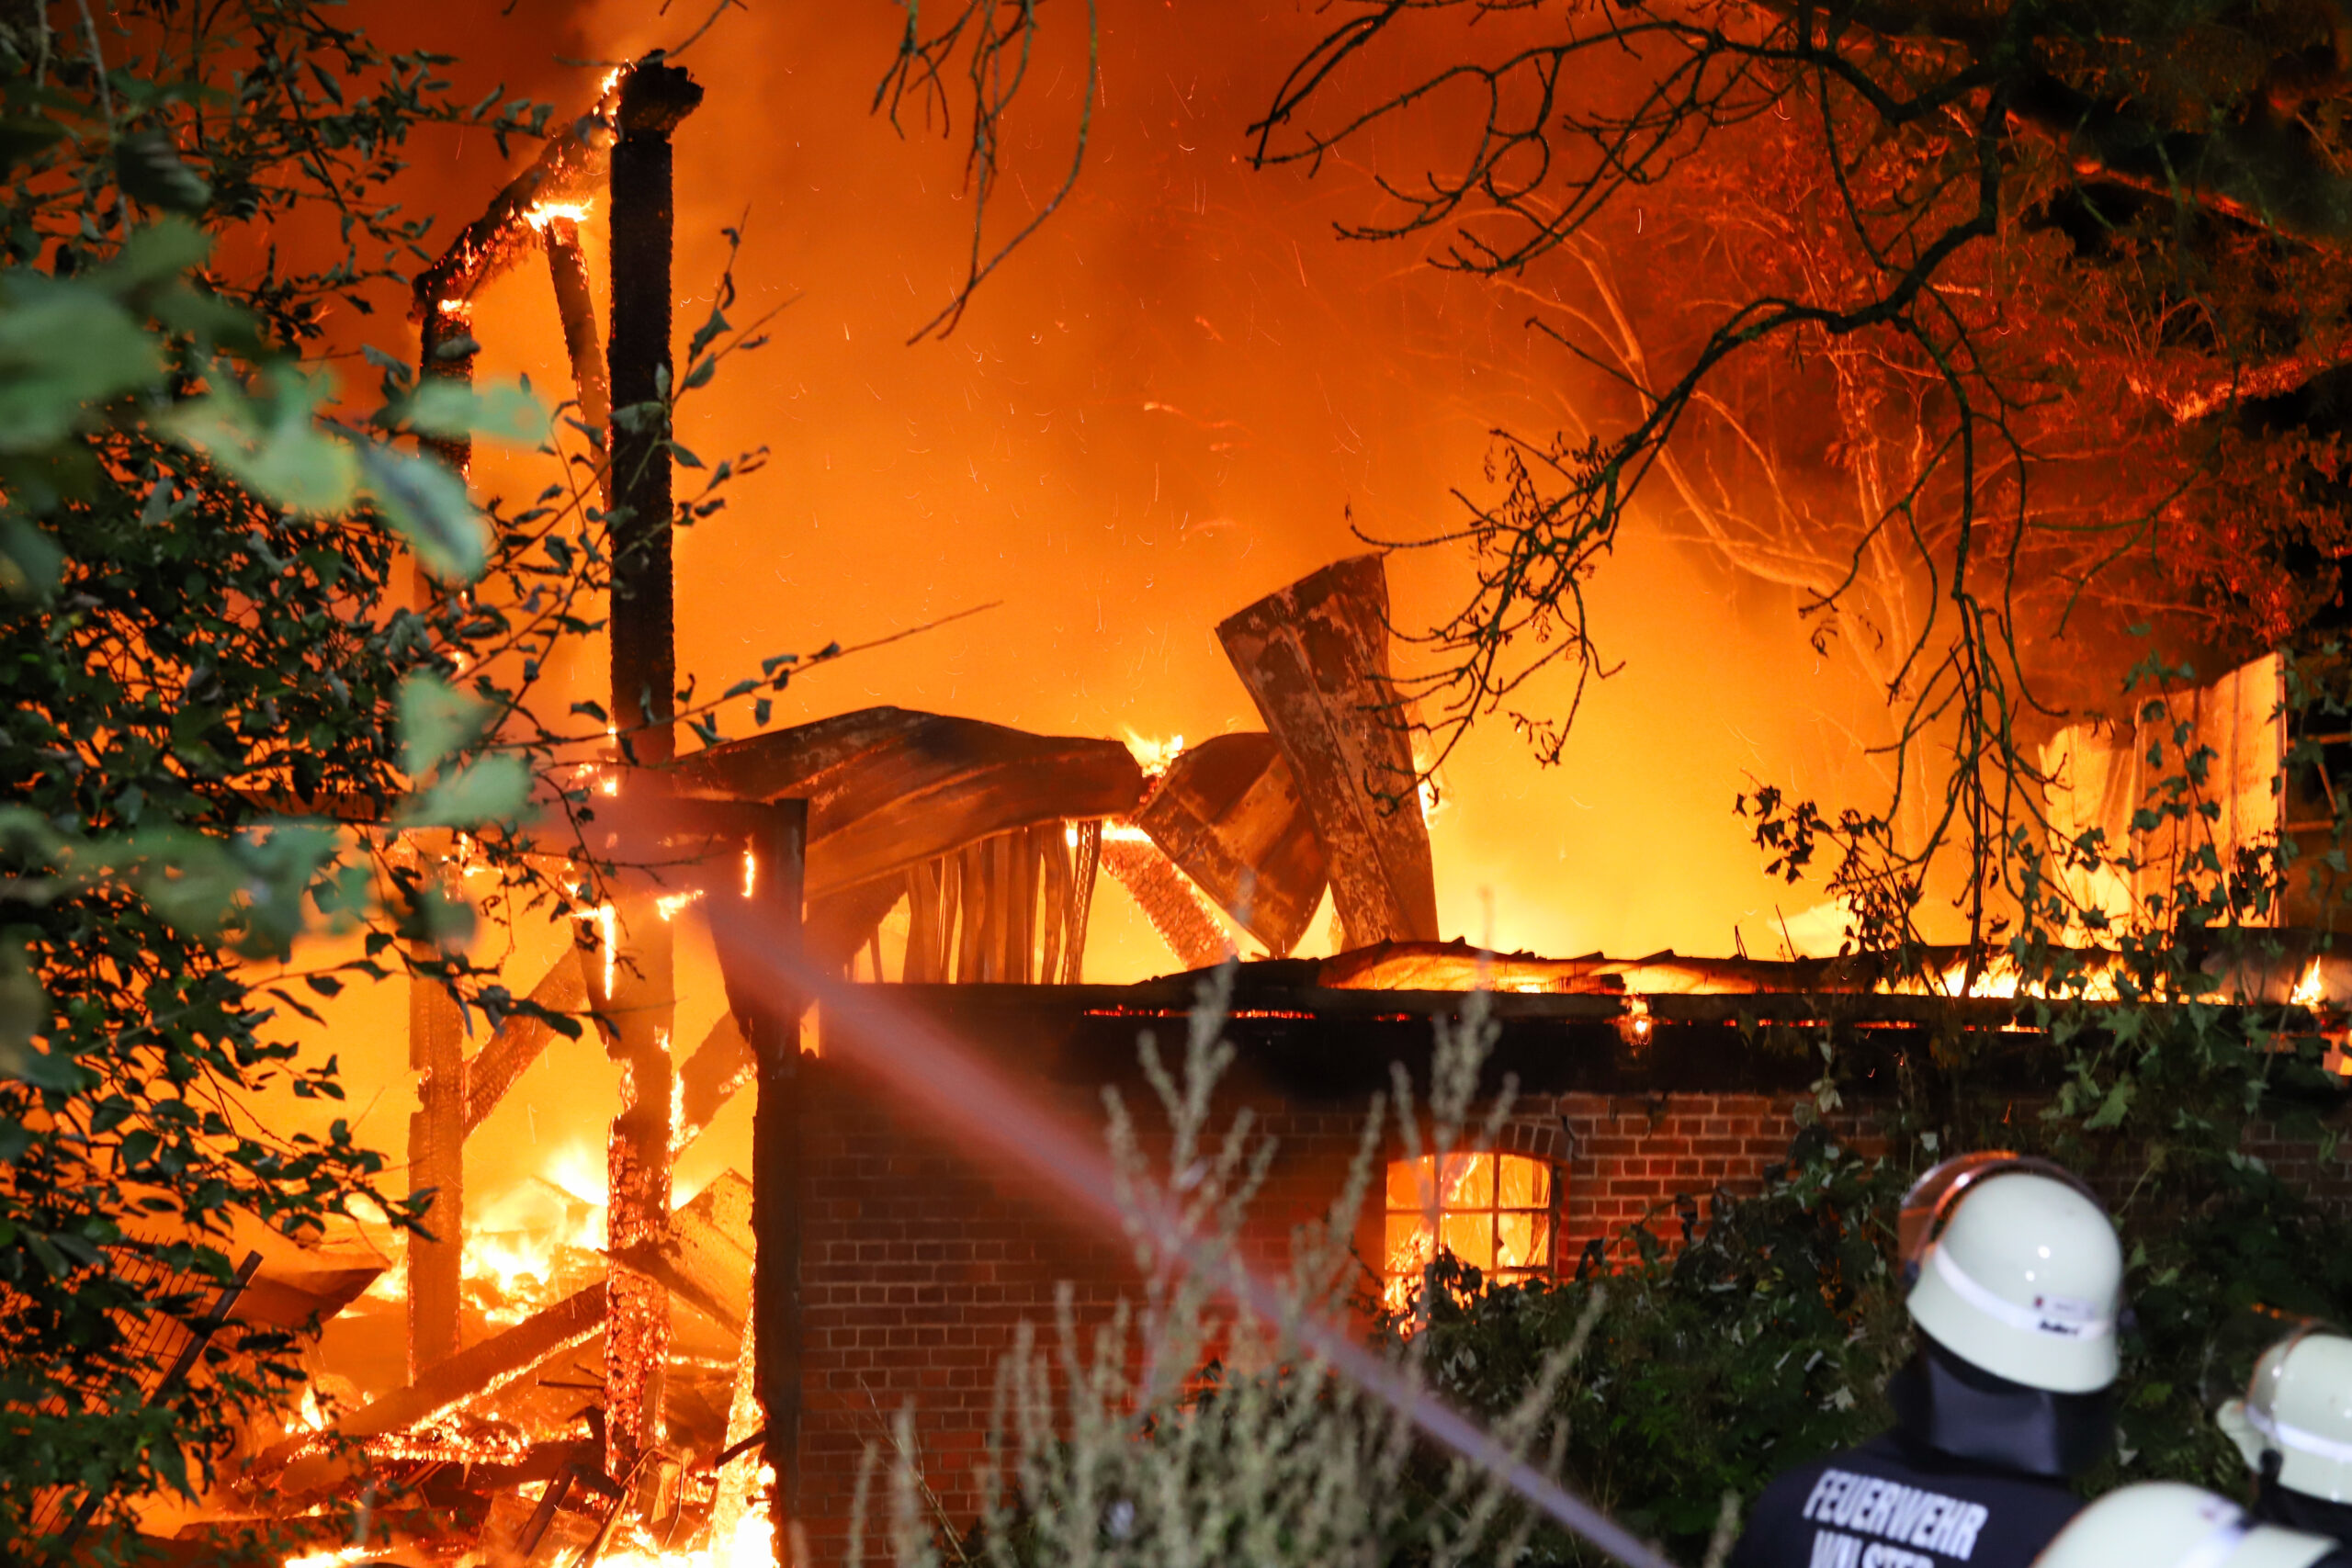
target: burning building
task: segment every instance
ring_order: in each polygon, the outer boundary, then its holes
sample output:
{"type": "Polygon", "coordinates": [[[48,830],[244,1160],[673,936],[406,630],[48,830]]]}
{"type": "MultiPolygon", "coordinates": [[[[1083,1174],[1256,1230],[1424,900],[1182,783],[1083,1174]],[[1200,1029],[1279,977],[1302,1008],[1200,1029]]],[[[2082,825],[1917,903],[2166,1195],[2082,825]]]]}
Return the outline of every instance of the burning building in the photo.
{"type": "MultiPolygon", "coordinates": [[[[932,1028],[1072,1128],[1091,1129],[1105,1083],[1137,1091],[1136,1031],[1176,1029],[1201,970],[1248,953],[1231,1002],[1239,1064],[1226,1094],[1281,1143],[1250,1241],[1267,1254],[1334,1189],[1392,1061],[1426,1080],[1430,1026],[1487,987],[1500,1030],[1488,1091],[1517,1085],[1495,1146],[1442,1162],[1392,1145],[1357,1238],[1365,1300],[1399,1303],[1440,1246],[1502,1281],[1605,1268],[1625,1225],[1755,1185],[1805,1115],[1815,1064],[1756,1048],[1757,1023],[1838,1021],[1870,1072],[1894,1070],[1924,1016],[1863,967],[1829,960],[1544,959],[1445,939],[1472,926],[1464,879],[1494,873],[1519,910],[1541,905],[1571,840],[1539,821],[1584,805],[1566,786],[1468,839],[1444,824],[1493,779],[1457,761],[1449,801],[1430,798],[1391,661],[1401,586],[1380,555],[1284,537],[1254,564],[1230,517],[1203,510],[1170,524],[1182,547],[1219,552],[1187,591],[1218,595],[1183,659],[1229,687],[1218,725],[1191,746],[1107,739],[1116,725],[969,718],[932,684],[921,706],[857,706],[678,754],[672,723],[679,671],[724,639],[763,569],[771,536],[716,567],[661,527],[628,542],[599,692],[633,743],[608,783],[657,779],[676,872],[637,879],[578,929],[540,934],[505,969],[517,993],[590,1027],[579,1042],[520,1016],[479,1037],[430,983],[407,998],[408,1181],[436,1195],[430,1225],[385,1260],[329,1253],[264,1259],[223,1312],[329,1322],[311,1399],[253,1445],[216,1515],[305,1520],[378,1476],[404,1488],[403,1540],[435,1555],[765,1550],[764,1498],[825,1557],[839,1546],[859,1457],[911,1402],[944,1509],[969,1517],[994,1366],[1021,1322],[1050,1318],[1060,1285],[1091,1315],[1135,1284],[1131,1258],[1044,1182],[947,1127],[858,1041],[893,1029],[932,1028]],[[774,913],[811,973],[849,977],[808,1015],[743,977],[761,956],[728,946],[725,900],[774,913]],[[515,1155],[513,1115],[533,1074],[608,1075],[616,1107],[515,1155]]],[[[647,402],[670,370],[678,220],[719,199],[677,175],[701,115],[729,112],[672,62],[627,68],[418,284],[423,371],[462,378],[502,355],[502,317],[551,321],[582,422],[613,451],[614,504],[639,520],[673,515],[671,457],[653,430],[613,428],[612,409],[647,402]]],[[[1182,618],[1134,590],[1108,610],[1147,650],[1102,671],[1044,641],[978,656],[975,684],[1020,674],[1035,714],[1070,713],[1030,690],[1080,687],[1104,711],[1153,684],[1148,639],[1182,618]]],[[[1668,688],[1623,721],[1607,789],[1620,795],[1690,787],[1675,750],[1700,699],[1668,688]]],[[[1687,864],[1586,840],[1585,903],[1681,910],[1687,864]]],[[[2136,796],[2124,749],[2086,730],[2058,743],[2075,821],[2104,821],[2136,796]]],[[[2211,699],[2233,780],[2284,758],[2256,670],[2211,699]]],[[[1246,422],[1154,394],[1117,410],[1117,427],[1182,427],[1221,460],[1246,422]]],[[[1194,316],[1208,340],[1255,319],[1223,299],[1194,316]]],[[[2231,793],[2233,834],[2275,830],[2245,787],[2231,793]]],[[[419,835],[413,852],[463,875],[461,848],[419,835]]],[[[912,430],[860,458],[880,473],[923,436],[912,430]]],[[[2011,1029],[2014,1010],[1987,1002],[1972,1018],[2011,1029]]],[[[1555,924],[1524,942],[1575,949],[1555,924]]]]}

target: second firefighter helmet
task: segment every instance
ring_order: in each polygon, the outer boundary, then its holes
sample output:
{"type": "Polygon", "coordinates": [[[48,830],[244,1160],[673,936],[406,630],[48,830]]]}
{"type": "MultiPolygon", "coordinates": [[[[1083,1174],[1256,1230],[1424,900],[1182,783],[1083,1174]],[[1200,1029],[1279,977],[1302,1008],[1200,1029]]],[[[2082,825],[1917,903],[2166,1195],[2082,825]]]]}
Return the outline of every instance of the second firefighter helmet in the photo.
{"type": "Polygon", "coordinates": [[[2333,1540],[2254,1522],[2236,1505],[2198,1487],[2158,1481],[2126,1486],[2098,1499],[2077,1515],[2034,1561],[2033,1568],[2312,1568],[2338,1549],[2333,1540]]]}
{"type": "Polygon", "coordinates": [[[2012,1382],[2055,1393],[2075,1393],[2105,1389],[2116,1376],[2124,1258],[2113,1224],[2101,1203],[2081,1180],[2053,1163],[1988,1150],[1948,1160],[1922,1177],[1904,1198],[1901,1240],[1909,1286],[1905,1307],[1919,1328],[1962,1359],[2012,1382]]]}
{"type": "Polygon", "coordinates": [[[2216,1419],[2258,1473],[2275,1463],[2278,1485],[2333,1503],[2352,1502],[2352,1337],[2308,1325],[2270,1348],[2259,1360],[2245,1397],[2226,1403],[2216,1419]]]}

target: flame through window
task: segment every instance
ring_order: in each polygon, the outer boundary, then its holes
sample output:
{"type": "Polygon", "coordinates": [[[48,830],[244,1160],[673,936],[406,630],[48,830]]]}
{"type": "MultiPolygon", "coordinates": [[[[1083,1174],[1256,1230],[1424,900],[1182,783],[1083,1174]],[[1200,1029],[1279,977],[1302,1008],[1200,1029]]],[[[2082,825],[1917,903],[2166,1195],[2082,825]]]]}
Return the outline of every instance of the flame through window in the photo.
{"type": "Polygon", "coordinates": [[[1424,1269],[1440,1247],[1494,1282],[1508,1283],[1550,1276],[1553,1262],[1554,1176],[1550,1163],[1521,1155],[1481,1153],[1447,1156],[1441,1181],[1435,1156],[1390,1162],[1385,1179],[1385,1304],[1393,1312],[1409,1311],[1424,1269]],[[1430,1223],[1432,1208],[1438,1216],[1434,1232],[1430,1223]]]}

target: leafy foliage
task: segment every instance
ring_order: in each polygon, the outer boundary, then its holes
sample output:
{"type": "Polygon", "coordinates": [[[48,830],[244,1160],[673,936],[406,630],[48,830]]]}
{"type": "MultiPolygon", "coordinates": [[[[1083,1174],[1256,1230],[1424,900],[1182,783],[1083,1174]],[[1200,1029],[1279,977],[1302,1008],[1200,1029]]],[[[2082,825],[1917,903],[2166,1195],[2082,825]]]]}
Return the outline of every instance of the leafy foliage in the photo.
{"type": "MultiPolygon", "coordinates": [[[[306,0],[141,1],[89,26],[87,7],[32,5],[0,20],[0,1554],[40,1553],[31,1528],[92,1496],[114,1551],[141,1495],[198,1488],[244,1418],[295,1378],[289,1336],[230,1325],[176,1387],[159,1386],[173,1341],[158,1325],[195,1324],[229,1272],[232,1227],[256,1224],[304,1243],[357,1205],[415,1224],[433,1196],[381,1191],[382,1158],[338,1118],[321,1134],[275,1132],[254,1115],[258,1094],[340,1100],[338,1063],[300,1057],[285,1025],[349,982],[413,975],[447,986],[482,1024],[528,1008],[464,956],[479,909],[503,918],[598,899],[607,866],[584,852],[560,879],[519,829],[534,803],[575,824],[592,814],[586,775],[606,731],[572,735],[541,721],[530,696],[559,642],[596,630],[609,575],[609,521],[596,506],[601,445],[520,389],[424,385],[386,355],[373,407],[353,407],[319,356],[329,311],[369,312],[422,262],[428,219],[407,217],[389,192],[412,134],[434,125],[536,138],[549,111],[517,100],[456,101],[440,56],[388,53],[306,0]],[[562,475],[527,507],[477,510],[459,479],[409,442],[469,434],[538,445],[562,475]],[[361,955],[322,969],[288,970],[298,937],[321,931],[355,936],[361,955]],[[277,229],[336,242],[303,268],[256,239],[277,229]],[[454,888],[458,859],[488,877],[454,888]]],[[[756,335],[729,326],[725,281],[678,383],[696,387],[756,335]]],[[[763,674],[680,715],[712,738],[722,705],[781,688],[806,662],[779,654],[763,674]]],[[[676,525],[717,513],[741,457],[715,465],[676,525]]]]}

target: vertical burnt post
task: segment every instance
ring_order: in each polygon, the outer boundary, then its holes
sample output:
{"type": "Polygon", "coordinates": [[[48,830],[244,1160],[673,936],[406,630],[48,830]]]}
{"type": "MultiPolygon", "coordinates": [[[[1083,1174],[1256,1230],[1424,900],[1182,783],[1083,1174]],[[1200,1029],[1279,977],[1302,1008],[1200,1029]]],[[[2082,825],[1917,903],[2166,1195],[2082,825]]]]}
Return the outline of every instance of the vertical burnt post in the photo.
{"type": "Polygon", "coordinates": [[[411,1234],[406,1247],[408,1371],[411,1380],[459,1351],[464,1235],[463,1171],[465,1097],[464,1022],[459,1008],[436,973],[441,953],[430,941],[410,945],[413,971],[408,982],[410,1067],[417,1074],[418,1109],[411,1116],[408,1136],[408,1180],[411,1192],[431,1190],[435,1197],[424,1223],[429,1234],[411,1234]]]}
{"type": "MultiPolygon", "coordinates": [[[[613,589],[610,616],[612,712],[628,761],[658,765],[673,758],[675,671],[668,425],[662,408],[670,385],[671,264],[673,220],[672,130],[701,102],[702,90],[684,70],[663,64],[657,53],[629,69],[620,85],[610,180],[612,256],[609,366],[613,403],[613,589]]],[[[673,1134],[671,1032],[673,1014],[672,932],[650,888],[641,889],[619,913],[626,937],[617,962],[607,1052],[624,1067],[623,1109],[608,1137],[609,1235],[614,1250],[661,1240],[667,1230],[673,1134]]],[[[616,1263],[609,1279],[606,1337],[606,1473],[616,1481],[637,1476],[645,1455],[662,1441],[664,1374],[669,1350],[669,1301],[660,1282],[616,1263]]]]}
{"type": "Polygon", "coordinates": [[[673,755],[674,614],[672,571],[672,491],[665,400],[671,387],[672,253],[674,219],[671,132],[702,101],[703,90],[684,70],[662,63],[656,55],[630,69],[621,85],[610,176],[612,292],[609,359],[613,409],[614,537],[612,610],[612,719],[640,763],[664,763],[673,755]]]}
{"type": "MultiPolygon", "coordinates": [[[[472,307],[469,299],[451,298],[426,300],[423,315],[420,378],[447,378],[470,387],[473,378],[477,346],[472,334],[472,307]]],[[[461,434],[452,439],[430,438],[422,443],[424,449],[440,457],[461,479],[470,479],[471,441],[461,434]]]]}
{"type": "Polygon", "coordinates": [[[772,802],[753,838],[748,896],[754,908],[750,926],[766,958],[755,971],[765,983],[743,987],[758,1087],[754,1111],[752,1226],[755,1256],[752,1320],[754,1337],[754,1382],[767,1423],[763,1456],[775,1477],[770,1509],[779,1568],[806,1568],[789,1562],[789,1523],[798,1505],[798,1460],[802,1396],[803,1312],[801,1294],[802,1218],[806,1177],[803,1146],[804,1112],[799,1043],[802,1004],[775,983],[776,975],[794,973],[801,958],[808,804],[804,799],[772,802]]]}
{"type": "MultiPolygon", "coordinates": [[[[669,1229],[675,1102],[671,1036],[674,1019],[673,922],[670,912],[647,889],[621,902],[615,921],[617,951],[607,963],[608,987],[596,1010],[610,1021],[605,1035],[607,1055],[620,1067],[620,1111],[610,1125],[607,1147],[609,1248],[616,1253],[661,1244],[669,1229]]],[[[605,1472],[612,1480],[651,1479],[640,1461],[662,1442],[670,1332],[670,1303],[667,1289],[654,1279],[616,1261],[608,1274],[605,1368],[605,1472]]]]}

